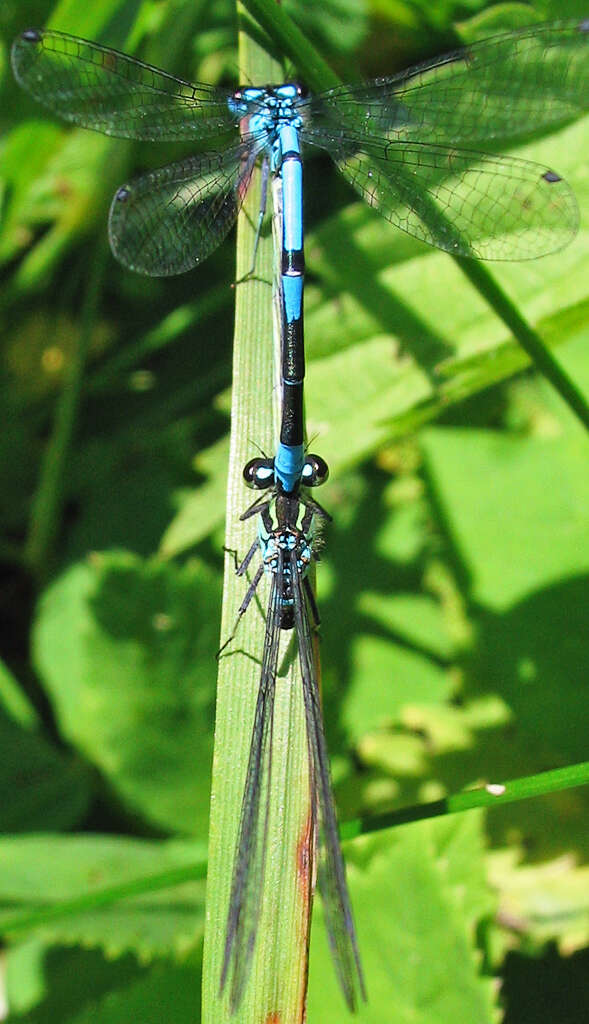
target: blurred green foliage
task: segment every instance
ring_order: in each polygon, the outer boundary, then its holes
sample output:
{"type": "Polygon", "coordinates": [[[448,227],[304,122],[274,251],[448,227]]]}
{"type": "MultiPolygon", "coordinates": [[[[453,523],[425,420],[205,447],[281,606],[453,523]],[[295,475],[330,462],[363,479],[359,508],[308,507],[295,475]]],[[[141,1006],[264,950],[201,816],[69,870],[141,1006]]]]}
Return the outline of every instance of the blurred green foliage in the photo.
{"type": "MultiPolygon", "coordinates": [[[[1,350],[0,519],[2,663],[0,669],[0,920],[198,860],[206,842],[219,620],[232,332],[234,258],[231,239],[195,273],[164,281],[142,279],[121,269],[106,250],[106,218],[111,195],[128,173],[168,162],[187,150],[123,143],[56,124],[19,91],[10,74],[10,40],[28,24],[48,25],[123,48],[188,79],[229,83],[238,79],[233,5],[185,0],[98,0],[92,3],[5,2],[0,13],[0,324],[1,350]]],[[[496,781],[587,758],[588,504],[587,437],[563,403],[528,367],[525,356],[449,259],[400,234],[355,200],[326,158],[313,156],[306,173],[307,260],[308,430],[333,471],[322,499],[334,516],[318,576],[326,723],[341,818],[429,799],[484,781],[496,781]]],[[[585,1021],[588,998],[578,979],[589,938],[587,794],[578,789],[492,812],[415,825],[356,841],[346,851],[370,1000],[359,1020],[447,1022],[585,1021]]],[[[4,980],[11,1021],[45,1022],[198,1020],[204,890],[196,880],[48,924],[10,943],[4,980]]],[[[581,5],[393,2],[348,0],[318,6],[289,0],[286,9],[344,78],[388,73],[453,44],[530,20],[583,13],[581,5]]],[[[589,126],[582,120],[519,150],[566,175],[580,199],[582,230],[567,251],[537,262],[492,271],[578,384],[589,393],[589,126]]],[[[342,1008],[324,939],[314,934],[311,957],[309,1020],[341,1020],[342,1008]]]]}

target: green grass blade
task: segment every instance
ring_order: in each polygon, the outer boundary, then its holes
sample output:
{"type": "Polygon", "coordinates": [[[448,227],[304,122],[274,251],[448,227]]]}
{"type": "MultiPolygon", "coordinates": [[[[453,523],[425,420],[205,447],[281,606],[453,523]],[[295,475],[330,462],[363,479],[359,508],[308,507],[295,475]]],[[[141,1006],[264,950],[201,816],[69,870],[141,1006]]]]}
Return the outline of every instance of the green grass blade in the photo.
{"type": "Polygon", "coordinates": [[[41,926],[47,926],[53,922],[83,914],[144,895],[167,890],[185,883],[204,879],[206,875],[207,862],[204,858],[188,865],[129,880],[119,884],[101,887],[94,891],[86,891],[81,895],[32,910],[18,913],[4,919],[0,924],[0,933],[9,941],[22,933],[26,934],[41,926]]]}
{"type": "Polygon", "coordinates": [[[25,547],[25,558],[29,567],[38,578],[44,578],[48,573],[55,541],[59,530],[64,499],[64,476],[75,433],[77,416],[82,394],[88,351],[97,311],[106,264],[108,250],[104,239],[89,274],[77,344],[64,377],[63,387],[58,401],[52,433],[45,451],[38,488],[33,501],[27,541],[25,547]]]}
{"type": "Polygon", "coordinates": [[[280,5],[271,0],[243,0],[243,5],[266,31],[271,39],[278,45],[281,57],[289,57],[304,76],[306,85],[314,91],[320,91],[340,85],[340,80],[280,5]]]}
{"type": "Polygon", "coordinates": [[[569,766],[515,779],[502,783],[488,783],[481,787],[448,796],[442,799],[399,809],[390,813],[372,816],[347,822],[342,829],[342,838],[347,839],[408,823],[478,808],[489,808],[589,784],[589,762],[581,762],[569,766]]]}
{"type": "Polygon", "coordinates": [[[474,261],[455,257],[455,261],[472,285],[476,288],[512,332],[514,336],[535,365],[536,369],[546,377],[588,430],[589,428],[589,408],[582,392],[556,359],[551,350],[539,333],[530,326],[484,265],[474,261]]]}
{"type": "MultiPolygon", "coordinates": [[[[285,635],[276,692],[272,756],[271,815],[261,917],[251,973],[242,1004],[234,1015],[230,1014],[228,994],[219,995],[219,989],[232,870],[264,638],[266,590],[264,579],[233,641],[220,660],[219,669],[212,790],[207,907],[203,976],[203,1022],[213,1024],[279,1019],[283,1022],[300,1021],[305,999],[309,916],[309,860],[298,853],[308,837],[309,795],[306,735],[298,666],[290,634],[285,635]]],[[[271,453],[274,449],[278,422],[278,392],[275,388],[272,329],[272,296],[273,244],[268,230],[260,241],[254,278],[237,285],[226,545],[242,558],[253,541],[258,526],[254,519],[241,524],[238,517],[249,503],[241,472],[246,461],[258,454],[258,446],[271,453]]],[[[249,25],[240,34],[240,74],[242,81],[263,82],[280,79],[282,72],[254,40],[254,33],[249,25]]],[[[238,230],[237,281],[250,269],[259,202],[259,179],[253,182],[238,230]]],[[[227,557],[222,623],[222,642],[230,635],[248,582],[235,578],[233,558],[227,557]]]]}

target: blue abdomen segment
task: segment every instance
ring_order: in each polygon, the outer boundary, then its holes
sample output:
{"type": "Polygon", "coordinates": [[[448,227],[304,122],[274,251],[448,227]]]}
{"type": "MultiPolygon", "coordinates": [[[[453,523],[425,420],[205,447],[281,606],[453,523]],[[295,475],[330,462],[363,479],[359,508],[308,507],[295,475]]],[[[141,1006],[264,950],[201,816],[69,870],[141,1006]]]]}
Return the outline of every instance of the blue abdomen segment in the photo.
{"type": "Polygon", "coordinates": [[[301,480],[304,464],[304,445],[287,445],[280,442],[274,460],[274,471],[275,479],[286,493],[291,493],[301,480]]]}
{"type": "Polygon", "coordinates": [[[290,157],[284,160],[282,172],[283,180],[284,214],[283,248],[288,251],[301,251],[303,246],[302,203],[302,165],[299,157],[295,158],[290,157]]]}
{"type": "Polygon", "coordinates": [[[281,158],[281,174],[283,182],[283,249],[287,252],[301,252],[303,245],[302,188],[302,167],[298,132],[294,126],[287,125],[281,128],[279,135],[281,158]]]}
{"type": "Polygon", "coordinates": [[[298,273],[296,277],[289,274],[283,274],[282,281],[284,311],[286,323],[290,324],[301,318],[302,314],[303,286],[303,278],[302,273],[298,273]]]}

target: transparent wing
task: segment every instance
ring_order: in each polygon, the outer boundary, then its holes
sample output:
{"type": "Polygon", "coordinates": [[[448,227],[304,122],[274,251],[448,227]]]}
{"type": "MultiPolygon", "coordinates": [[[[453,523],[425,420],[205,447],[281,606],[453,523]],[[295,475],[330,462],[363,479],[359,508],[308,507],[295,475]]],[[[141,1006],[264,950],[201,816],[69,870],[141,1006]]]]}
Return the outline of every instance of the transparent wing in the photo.
{"type": "Polygon", "coordinates": [[[538,25],[492,37],[412,68],[398,75],[355,86],[341,86],[300,102],[299,106],[306,122],[317,130],[350,129],[352,133],[381,136],[388,133],[390,138],[405,142],[415,141],[452,145],[524,134],[573,118],[587,111],[589,103],[589,19],[538,25]]]}
{"type": "Polygon", "coordinates": [[[206,85],[191,84],[118,51],[59,32],[29,29],[16,39],[12,48],[12,67],[18,83],[37,100],[64,119],[109,135],[135,139],[169,141],[206,138],[226,132],[237,124],[227,105],[227,94],[206,85]]]}
{"type": "Polygon", "coordinates": [[[255,713],[234,864],[221,977],[221,991],[225,986],[230,975],[230,1005],[233,1013],[241,1001],[250,970],[259,920],[266,857],[271,771],[272,737],[276,673],[280,638],[281,592],[277,580],[282,580],[282,573],[272,578],[267,618],[261,676],[255,713]]]}
{"type": "Polygon", "coordinates": [[[348,139],[345,144],[335,135],[328,140],[322,135],[320,144],[329,150],[344,176],[383,217],[411,235],[453,254],[487,260],[525,260],[557,251],[570,242],[578,229],[578,209],[572,189],[556,173],[532,162],[508,156],[493,156],[444,146],[413,143],[407,144],[365,138],[348,139]]]}
{"type": "Polygon", "coordinates": [[[345,876],[345,867],[340,846],[336,814],[331,786],[327,745],[324,733],[319,692],[314,664],[311,631],[301,580],[296,563],[296,553],[292,552],[290,558],[293,588],[294,619],[297,635],[302,676],[310,766],[312,802],[315,819],[318,824],[318,882],[323,901],[327,931],[337,975],[348,1006],[353,1013],[356,1008],[358,993],[366,1000],[366,995],[351,907],[345,876]]]}
{"type": "Polygon", "coordinates": [[[222,241],[234,223],[249,183],[257,154],[254,144],[250,141],[225,152],[201,154],[148,173],[121,187],[114,196],[109,215],[109,237],[114,256],[129,269],[151,276],[167,276],[181,273],[194,268],[222,241]]]}

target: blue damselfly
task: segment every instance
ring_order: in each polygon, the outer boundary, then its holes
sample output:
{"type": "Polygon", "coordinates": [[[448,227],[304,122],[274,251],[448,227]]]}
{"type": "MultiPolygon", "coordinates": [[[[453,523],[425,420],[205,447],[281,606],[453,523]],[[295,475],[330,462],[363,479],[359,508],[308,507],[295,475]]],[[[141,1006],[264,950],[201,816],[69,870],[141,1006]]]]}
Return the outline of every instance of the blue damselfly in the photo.
{"type": "Polygon", "coordinates": [[[312,819],[317,830],[317,879],[323,899],[327,930],[337,975],[349,1008],[355,1009],[359,993],[365,999],[365,991],[339,839],[313,647],[313,633],[320,619],[307,572],[318,556],[321,527],[330,517],[323,507],[306,493],[306,488],[320,485],[328,476],[327,464],[318,455],[306,454],[301,478],[287,493],[276,475],[275,459],[253,458],[242,472],[247,485],[265,492],[241,517],[242,521],[258,515],[258,535],[236,571],[239,576],[244,575],[258,550],[262,558],[240,606],[232,635],[224,644],[221,652],[231,643],[240,618],[245,614],[265,573],[269,575],[269,592],[262,663],[238,834],[227,923],[221,985],[229,984],[231,1008],[239,1006],[249,973],[261,909],[268,823],[270,808],[267,798],[270,788],[275,687],[281,632],[295,628],[306,722],[312,819]]]}
{"type": "Polygon", "coordinates": [[[589,18],[530,26],[475,43],[390,77],[306,96],[297,84],[240,88],[231,93],[207,85],[190,83],[115,50],[52,30],[26,29],[12,46],[12,66],[18,82],[41,103],[70,122],[111,135],[142,140],[175,141],[216,139],[216,149],[152,171],[118,188],[110,208],[109,235],[114,255],[130,269],[149,275],[172,275],[195,268],[225,237],[235,220],[259,157],[264,162],[262,213],[269,168],[284,180],[284,208],[282,246],[283,392],[283,428],[275,462],[277,475],[288,492],[301,475],[304,464],[301,409],[304,360],[302,300],[304,275],[301,142],[327,149],[343,174],[368,203],[399,228],[454,255],[503,260],[533,258],[560,249],[572,239],[578,227],[578,207],[569,185],[553,170],[516,157],[487,154],[468,147],[524,134],[570,120],[587,110],[589,75],[589,18]]]}

